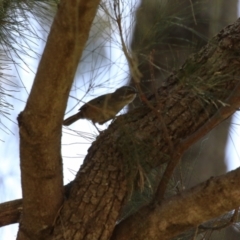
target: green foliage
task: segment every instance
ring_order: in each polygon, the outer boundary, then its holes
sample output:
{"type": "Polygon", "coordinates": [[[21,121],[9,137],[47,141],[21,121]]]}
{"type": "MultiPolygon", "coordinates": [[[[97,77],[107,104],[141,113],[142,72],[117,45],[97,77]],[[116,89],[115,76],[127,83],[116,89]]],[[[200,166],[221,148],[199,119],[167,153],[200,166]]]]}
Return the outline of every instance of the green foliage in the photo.
{"type": "MultiPolygon", "coordinates": [[[[30,57],[35,58],[39,56],[29,44],[30,41],[34,44],[45,38],[40,31],[36,27],[50,25],[54,13],[57,5],[58,0],[49,0],[37,1],[31,0],[27,1],[13,0],[2,0],[0,3],[0,77],[0,123],[3,124],[2,119],[7,118],[11,120],[10,114],[13,109],[13,106],[10,102],[11,98],[15,98],[14,94],[24,88],[25,88],[23,81],[19,82],[15,75],[19,77],[18,68],[28,68],[31,70],[25,61],[25,57],[30,57]]],[[[49,29],[42,29],[47,33],[49,29]]]]}

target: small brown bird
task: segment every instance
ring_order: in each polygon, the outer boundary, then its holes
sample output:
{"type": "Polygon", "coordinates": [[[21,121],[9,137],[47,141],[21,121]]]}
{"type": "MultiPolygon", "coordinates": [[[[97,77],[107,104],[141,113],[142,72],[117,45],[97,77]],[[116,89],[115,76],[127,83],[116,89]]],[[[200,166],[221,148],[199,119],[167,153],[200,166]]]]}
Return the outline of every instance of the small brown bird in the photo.
{"type": "Polygon", "coordinates": [[[68,126],[80,119],[87,119],[92,121],[95,126],[95,123],[103,124],[109,120],[114,118],[119,111],[126,105],[132,102],[136,96],[137,92],[135,88],[128,86],[123,86],[115,91],[115,92],[103,95],[100,96],[91,100],[83,105],[79,110],[79,112],[68,118],[63,121],[63,125],[68,126]]]}

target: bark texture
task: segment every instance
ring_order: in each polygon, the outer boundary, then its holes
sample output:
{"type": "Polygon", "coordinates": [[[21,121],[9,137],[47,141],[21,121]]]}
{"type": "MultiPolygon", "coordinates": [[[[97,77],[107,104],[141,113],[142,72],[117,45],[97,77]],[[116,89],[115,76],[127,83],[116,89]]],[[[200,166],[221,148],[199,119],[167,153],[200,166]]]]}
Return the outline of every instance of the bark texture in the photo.
{"type": "Polygon", "coordinates": [[[59,4],[59,8],[53,23],[41,61],[24,111],[19,115],[20,141],[21,177],[23,196],[23,210],[17,239],[21,240],[32,239],[45,239],[50,232],[54,220],[63,202],[63,181],[61,151],[61,141],[62,121],[69,93],[75,72],[84,47],[87,40],[92,21],[95,16],[99,1],[84,1],[64,0],[59,4]]]}
{"type": "MultiPolygon", "coordinates": [[[[164,140],[161,125],[155,111],[146,106],[142,106],[125,115],[118,117],[109,128],[100,135],[92,145],[86,158],[71,187],[66,196],[63,207],[55,224],[53,234],[48,239],[110,239],[123,205],[132,191],[139,188],[139,182],[152,168],[161,168],[162,163],[171,161],[168,143],[164,140]]],[[[240,105],[240,86],[239,81],[240,67],[240,20],[223,30],[205,47],[198,53],[189,58],[180,70],[170,76],[158,91],[158,95],[149,97],[149,101],[163,118],[168,130],[168,134],[174,146],[175,155],[181,155],[183,151],[222,121],[230,116],[240,105]]],[[[239,193],[236,185],[239,181],[239,169],[223,177],[212,179],[197,187],[170,199],[166,199],[160,207],[140,209],[138,212],[147,224],[143,228],[139,223],[135,215],[129,220],[124,220],[120,225],[127,223],[123,229],[129,233],[128,239],[134,239],[136,231],[144,233],[136,239],[146,239],[146,234],[151,237],[161,229],[161,239],[167,239],[201,222],[235,208],[239,201],[239,193]],[[196,209],[199,214],[192,214],[192,218],[178,217],[172,209],[181,209],[183,216],[188,216],[189,211],[196,209]],[[191,203],[194,209],[187,208],[185,213],[183,206],[186,199],[191,203]],[[214,210],[208,214],[206,210],[206,200],[210,209],[214,210]],[[175,222],[164,220],[163,216],[171,217],[175,222]],[[220,199],[217,203],[208,199],[215,199],[218,195],[220,199]],[[170,231],[177,225],[176,231],[170,231]],[[226,203],[226,194],[228,198],[226,203]]]]}
{"type": "MultiPolygon", "coordinates": [[[[240,69],[240,20],[219,33],[211,42],[198,53],[188,59],[182,68],[168,78],[157,91],[148,100],[155,111],[147,106],[141,106],[125,116],[121,116],[105,131],[100,135],[92,145],[87,156],[70,189],[67,199],[63,199],[61,148],[61,128],[63,116],[72,80],[94,16],[99,2],[95,1],[84,1],[62,0],[59,6],[59,10],[53,24],[43,56],[25,110],[19,115],[20,136],[21,140],[20,149],[23,195],[23,208],[18,239],[85,239],[100,239],[105,240],[110,238],[118,220],[122,207],[132,192],[142,186],[146,181],[146,177],[152,169],[161,168],[162,164],[171,162],[175,158],[179,158],[187,148],[229,116],[240,106],[240,87],[239,83],[240,69]],[[159,115],[167,127],[167,136],[163,134],[163,127],[159,119],[159,115]],[[166,137],[170,140],[175,149],[173,153],[169,147],[166,137]],[[54,232],[49,230],[54,222],[54,232]]],[[[154,231],[158,229],[154,225],[149,224],[148,231],[154,231]]],[[[146,214],[144,218],[150,221],[150,215],[146,214]]],[[[221,205],[223,214],[227,209],[221,205]]],[[[166,233],[162,227],[162,236],[166,233]]],[[[204,218],[212,217],[203,214],[204,218]]]]}
{"type": "MultiPolygon", "coordinates": [[[[238,53],[240,49],[240,20],[227,27],[211,40],[207,46],[186,61],[183,67],[170,76],[158,90],[158,95],[149,97],[149,102],[162,117],[167,127],[168,135],[174,147],[174,155],[170,152],[168,144],[163,137],[163,128],[156,113],[146,106],[140,107],[123,116],[118,117],[108,129],[102,133],[92,145],[86,158],[74,182],[68,198],[64,205],[54,231],[54,239],[63,239],[63,235],[68,239],[108,239],[111,235],[125,199],[130,195],[132,190],[137,188],[139,182],[151,169],[161,167],[162,163],[172,161],[171,156],[177,156],[182,154],[187,148],[229,116],[240,106],[240,86],[239,82],[240,68],[240,57],[238,53]]],[[[227,209],[222,206],[223,214],[227,209]]]]}
{"type": "MultiPolygon", "coordinates": [[[[238,15],[238,0],[233,0],[230,5],[225,1],[214,0],[210,1],[203,0],[199,1],[195,0],[190,1],[188,0],[177,1],[171,0],[166,1],[150,0],[142,0],[136,12],[136,24],[134,28],[133,37],[131,44],[134,54],[139,61],[139,70],[144,76],[141,80],[141,84],[143,91],[150,92],[155,92],[155,88],[159,85],[172,70],[180,67],[190,53],[198,51],[204,44],[224,27],[234,22],[238,15]]],[[[172,187],[180,182],[179,187],[188,188],[208,179],[210,177],[222,174],[227,171],[225,150],[228,137],[229,128],[231,124],[231,117],[229,119],[215,128],[196,143],[184,154],[178,167],[175,171],[174,177],[172,177],[172,187]]],[[[218,231],[209,231],[212,240],[214,239],[218,240],[220,235],[224,235],[227,239],[239,239],[240,234],[237,238],[229,237],[223,230],[219,233],[218,231]],[[214,238],[214,233],[219,234],[214,238]]],[[[133,105],[139,104],[138,98],[133,105]]],[[[130,202],[130,207],[134,204],[130,202]]],[[[142,196],[143,202],[146,201],[142,196]]]]}
{"type": "Polygon", "coordinates": [[[207,219],[212,219],[221,216],[221,215],[239,207],[240,191],[239,192],[240,167],[237,170],[230,172],[225,175],[211,179],[162,202],[161,206],[158,205],[154,207],[145,207],[138,213],[123,222],[117,226],[111,239],[112,240],[122,240],[129,239],[133,240],[142,239],[154,240],[157,239],[166,240],[171,239],[184,231],[197,227],[207,219]]]}

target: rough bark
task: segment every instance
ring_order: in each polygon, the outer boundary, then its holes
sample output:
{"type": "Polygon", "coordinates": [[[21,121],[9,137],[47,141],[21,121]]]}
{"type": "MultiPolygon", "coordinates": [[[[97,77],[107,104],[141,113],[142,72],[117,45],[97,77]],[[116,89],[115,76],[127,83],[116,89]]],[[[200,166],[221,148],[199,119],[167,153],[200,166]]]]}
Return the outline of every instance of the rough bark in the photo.
{"type": "MultiPolygon", "coordinates": [[[[158,95],[149,98],[149,102],[162,117],[167,127],[169,137],[174,147],[174,155],[170,152],[168,144],[163,137],[163,128],[156,113],[146,106],[139,107],[126,115],[118,117],[110,127],[100,135],[92,145],[86,158],[74,182],[68,198],[64,203],[59,222],[55,225],[54,239],[70,238],[75,239],[108,239],[111,235],[125,199],[138,181],[138,176],[146,174],[151,168],[156,168],[165,162],[173,161],[170,156],[178,158],[187,148],[229,116],[240,106],[240,86],[239,82],[240,68],[240,58],[238,53],[240,48],[240,19],[236,22],[222,31],[205,47],[198,53],[188,59],[181,69],[169,77],[162,87],[158,89],[158,95]]],[[[227,211],[223,206],[223,212],[227,211]]]]}
{"type": "MultiPolygon", "coordinates": [[[[118,118],[106,131],[101,134],[91,147],[83,165],[78,173],[68,196],[64,203],[58,220],[55,224],[54,233],[51,239],[110,239],[123,204],[132,189],[136,188],[139,175],[143,175],[152,169],[159,167],[162,163],[171,161],[173,156],[179,157],[183,152],[188,147],[230,115],[240,106],[239,83],[240,67],[240,58],[238,53],[240,49],[240,20],[225,29],[197,54],[187,60],[181,69],[169,77],[164,85],[158,90],[157,95],[150,97],[149,101],[165,122],[168,132],[168,136],[175,148],[173,154],[163,136],[163,128],[156,113],[146,106],[140,107],[126,115],[118,118]]],[[[23,212],[18,239],[45,239],[45,231],[54,221],[63,200],[61,161],[60,150],[61,124],[71,83],[92,19],[96,12],[97,2],[76,1],[61,1],[49,38],[26,108],[19,118],[21,144],[20,149],[23,192],[23,212]]]]}
{"type": "Polygon", "coordinates": [[[58,11],[54,20],[41,61],[24,111],[19,115],[20,141],[21,176],[23,196],[23,209],[18,236],[18,240],[35,239],[45,239],[49,233],[55,218],[63,202],[63,181],[61,151],[61,141],[62,121],[69,93],[75,72],[84,47],[87,40],[92,21],[95,16],[99,1],[71,0],[63,0],[59,5],[58,11]]]}
{"type": "Polygon", "coordinates": [[[211,178],[207,181],[162,202],[162,204],[154,207],[145,207],[139,212],[118,225],[115,229],[111,240],[142,239],[154,240],[156,239],[167,240],[172,238],[185,231],[195,228],[208,219],[212,219],[220,216],[230,211],[239,207],[240,192],[239,188],[240,168],[236,170],[228,173],[219,177],[211,178]]]}
{"type": "MultiPolygon", "coordinates": [[[[159,85],[172,70],[180,67],[190,53],[195,52],[206,43],[207,39],[211,38],[225,26],[235,21],[237,17],[237,10],[238,0],[233,0],[230,5],[226,2],[217,0],[207,1],[203,0],[199,1],[194,0],[170,1],[142,0],[136,13],[136,23],[133,34],[133,38],[131,46],[140,63],[139,70],[144,76],[141,83],[143,87],[143,92],[149,90],[154,93],[155,86],[159,85]]],[[[187,151],[182,160],[183,165],[181,169],[184,180],[183,185],[187,187],[194,185],[209,178],[210,176],[223,174],[226,170],[225,157],[225,148],[228,137],[228,130],[231,120],[230,120],[219,126],[208,135],[203,137],[209,141],[205,141],[202,139],[187,151]],[[207,144],[215,140],[216,145],[207,144]],[[213,159],[209,164],[209,158],[213,159]],[[191,159],[195,159],[194,164],[191,159]],[[203,148],[203,142],[205,143],[203,148]]],[[[139,100],[135,99],[135,106],[139,100]]]]}
{"type": "MultiPolygon", "coordinates": [[[[120,210],[132,182],[126,182],[134,180],[131,173],[135,171],[134,164],[143,164],[147,160],[151,162],[151,166],[158,165],[163,161],[169,161],[165,154],[169,152],[167,144],[161,137],[161,127],[155,114],[148,107],[142,106],[124,116],[119,117],[106,131],[101,134],[89,150],[89,153],[68,194],[58,221],[56,222],[53,239],[109,239],[119,215],[120,210]],[[148,154],[140,155],[143,148],[148,154]]],[[[189,59],[179,71],[169,77],[166,83],[159,91],[158,99],[149,99],[154,106],[158,107],[161,113],[167,123],[169,134],[177,151],[181,145],[187,147],[233,112],[240,104],[239,85],[238,76],[240,72],[239,65],[240,59],[237,53],[240,48],[240,20],[223,31],[207,46],[199,53],[189,59]],[[195,92],[196,82],[192,85],[194,79],[198,79],[197,92],[195,92]],[[206,93],[210,93],[211,98],[206,98],[206,93]]],[[[135,236],[136,230],[140,232],[144,229],[149,238],[161,228],[161,239],[167,239],[200,223],[236,207],[239,202],[239,193],[238,189],[239,169],[224,176],[212,179],[171,199],[166,199],[161,205],[151,209],[147,208],[140,210],[141,218],[144,214],[145,227],[141,227],[135,216],[122,222],[121,233],[128,232],[128,239],[134,239],[130,232],[135,236]],[[194,208],[198,213],[185,218],[194,208]],[[219,199],[218,204],[213,201],[217,195],[219,199]],[[180,207],[182,215],[175,214],[180,207]],[[210,214],[206,206],[206,200],[210,209],[210,214]],[[162,216],[166,216],[174,221],[167,220],[162,216]]],[[[144,234],[136,239],[146,239],[144,234]]]]}

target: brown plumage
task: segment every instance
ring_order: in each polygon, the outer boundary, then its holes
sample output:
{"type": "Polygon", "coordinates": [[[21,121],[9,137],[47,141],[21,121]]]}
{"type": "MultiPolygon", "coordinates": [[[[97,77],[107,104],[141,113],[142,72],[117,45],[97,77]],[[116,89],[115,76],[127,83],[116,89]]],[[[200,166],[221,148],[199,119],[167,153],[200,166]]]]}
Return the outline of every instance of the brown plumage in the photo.
{"type": "Polygon", "coordinates": [[[126,105],[132,102],[136,96],[137,92],[135,88],[128,86],[123,86],[115,91],[115,92],[103,95],[91,100],[83,105],[79,110],[79,112],[66,119],[63,121],[63,125],[68,126],[80,119],[87,119],[92,121],[95,126],[95,123],[103,124],[109,120],[115,117],[118,112],[126,105]]]}

